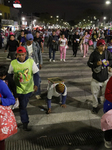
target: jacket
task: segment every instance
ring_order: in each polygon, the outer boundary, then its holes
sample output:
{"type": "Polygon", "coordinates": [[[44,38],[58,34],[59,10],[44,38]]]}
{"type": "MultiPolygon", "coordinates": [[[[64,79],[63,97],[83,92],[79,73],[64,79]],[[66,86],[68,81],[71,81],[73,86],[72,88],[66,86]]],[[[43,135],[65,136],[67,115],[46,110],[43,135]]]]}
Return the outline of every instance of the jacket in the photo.
{"type": "Polygon", "coordinates": [[[105,92],[105,98],[110,102],[112,102],[112,78],[111,76],[107,84],[105,92]]]}
{"type": "Polygon", "coordinates": [[[98,66],[97,63],[98,61],[103,60],[105,59],[109,61],[109,66],[111,66],[112,64],[112,55],[108,50],[104,50],[104,51],[102,55],[98,52],[97,48],[96,50],[92,52],[87,63],[87,64],[92,70],[93,74],[92,75],[93,79],[97,80],[99,82],[103,82],[107,80],[108,78],[108,68],[102,64],[102,66],[98,66]],[[97,73],[96,74],[95,69],[99,68],[100,67],[101,67],[101,71],[97,73]]]}
{"type": "Polygon", "coordinates": [[[15,104],[15,100],[11,92],[6,84],[7,83],[4,83],[1,79],[0,81],[0,98],[3,106],[7,106],[14,105],[15,104]]]}
{"type": "Polygon", "coordinates": [[[51,35],[51,37],[50,35],[47,43],[47,47],[52,48],[53,44],[54,44],[53,40],[55,40],[57,45],[58,45],[58,37],[56,35],[54,36],[51,35]]]}
{"type": "MultiPolygon", "coordinates": [[[[33,42],[32,44],[33,52],[33,60],[34,60],[36,64],[42,64],[43,63],[42,59],[42,55],[40,47],[38,43],[37,42],[33,42]]],[[[29,57],[28,52],[28,51],[27,47],[26,42],[24,46],[27,52],[28,57],[29,57]]]]}

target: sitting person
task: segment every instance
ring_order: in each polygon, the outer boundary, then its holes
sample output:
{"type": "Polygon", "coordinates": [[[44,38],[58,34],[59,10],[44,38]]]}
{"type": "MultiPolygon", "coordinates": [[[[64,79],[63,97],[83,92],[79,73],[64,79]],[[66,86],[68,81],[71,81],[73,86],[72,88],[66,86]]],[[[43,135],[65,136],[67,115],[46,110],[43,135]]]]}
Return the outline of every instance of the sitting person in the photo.
{"type": "Polygon", "coordinates": [[[51,113],[51,102],[52,96],[60,97],[58,96],[62,95],[62,102],[61,107],[62,107],[66,108],[65,101],[66,103],[67,92],[67,88],[65,84],[59,83],[55,83],[57,84],[52,84],[48,89],[47,97],[47,101],[48,113],[51,113]]]}

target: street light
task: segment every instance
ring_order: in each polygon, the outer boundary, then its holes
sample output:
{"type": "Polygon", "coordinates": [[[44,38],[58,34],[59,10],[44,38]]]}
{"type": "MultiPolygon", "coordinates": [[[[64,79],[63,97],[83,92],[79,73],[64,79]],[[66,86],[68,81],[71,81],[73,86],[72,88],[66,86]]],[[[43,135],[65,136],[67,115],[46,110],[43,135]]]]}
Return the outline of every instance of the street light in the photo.
{"type": "Polygon", "coordinates": [[[22,21],[26,20],[25,19],[25,17],[22,17],[22,21]]]}
{"type": "Polygon", "coordinates": [[[59,16],[56,16],[56,18],[59,18],[59,16]]]}
{"type": "Polygon", "coordinates": [[[108,0],[105,2],[107,5],[111,4],[111,2],[112,1],[108,0]]]}
{"type": "Polygon", "coordinates": [[[108,18],[104,17],[102,18],[105,20],[108,18]]]}

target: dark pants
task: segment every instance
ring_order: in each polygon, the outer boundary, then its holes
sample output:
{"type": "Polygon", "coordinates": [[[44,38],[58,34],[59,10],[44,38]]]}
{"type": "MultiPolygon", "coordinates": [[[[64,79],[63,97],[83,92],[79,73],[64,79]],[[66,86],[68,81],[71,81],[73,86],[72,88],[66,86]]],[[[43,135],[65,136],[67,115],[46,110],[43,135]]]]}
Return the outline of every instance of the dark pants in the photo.
{"type": "Polygon", "coordinates": [[[51,54],[53,51],[53,60],[55,60],[55,50],[54,50],[51,48],[49,48],[49,57],[51,60],[51,54]]]}
{"type": "Polygon", "coordinates": [[[106,141],[111,141],[112,139],[112,130],[106,130],[108,131],[104,131],[104,137],[106,141]]]}
{"type": "Polygon", "coordinates": [[[5,140],[1,140],[3,141],[0,141],[0,150],[5,150],[5,140]]]}
{"type": "Polygon", "coordinates": [[[79,44],[74,44],[73,47],[73,55],[77,56],[75,55],[77,55],[78,45],[79,44]]]}
{"type": "Polygon", "coordinates": [[[9,52],[9,57],[10,55],[12,61],[13,60],[17,57],[15,57],[16,52],[9,52]]]}
{"type": "Polygon", "coordinates": [[[29,94],[17,94],[19,101],[19,108],[21,120],[22,123],[29,123],[29,118],[27,113],[27,109],[26,108],[29,101],[29,96],[30,98],[31,93],[27,93],[29,94]]]}

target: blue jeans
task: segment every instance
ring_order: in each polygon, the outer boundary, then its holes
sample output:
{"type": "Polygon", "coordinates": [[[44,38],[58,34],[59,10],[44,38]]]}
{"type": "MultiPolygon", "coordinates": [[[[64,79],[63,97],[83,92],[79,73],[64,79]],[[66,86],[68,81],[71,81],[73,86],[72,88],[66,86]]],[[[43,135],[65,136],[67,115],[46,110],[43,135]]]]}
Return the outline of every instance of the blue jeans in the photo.
{"type": "Polygon", "coordinates": [[[22,123],[29,123],[29,118],[27,113],[27,109],[26,108],[29,101],[29,96],[30,98],[31,93],[27,93],[29,94],[17,94],[19,101],[19,108],[21,120],[22,123]]]}
{"type": "Polygon", "coordinates": [[[49,59],[51,59],[51,54],[53,51],[53,60],[55,60],[55,50],[54,50],[51,48],[49,48],[49,59]]]}
{"type": "Polygon", "coordinates": [[[94,51],[96,48],[97,42],[95,41],[94,40],[93,45],[94,51]]]}
{"type": "MultiPolygon", "coordinates": [[[[41,78],[39,78],[39,84],[38,89],[35,93],[35,95],[41,95],[41,91],[40,88],[41,78]]],[[[37,66],[39,69],[39,64],[37,66]]],[[[39,75],[39,77],[40,77],[40,76],[39,75]]]]}

